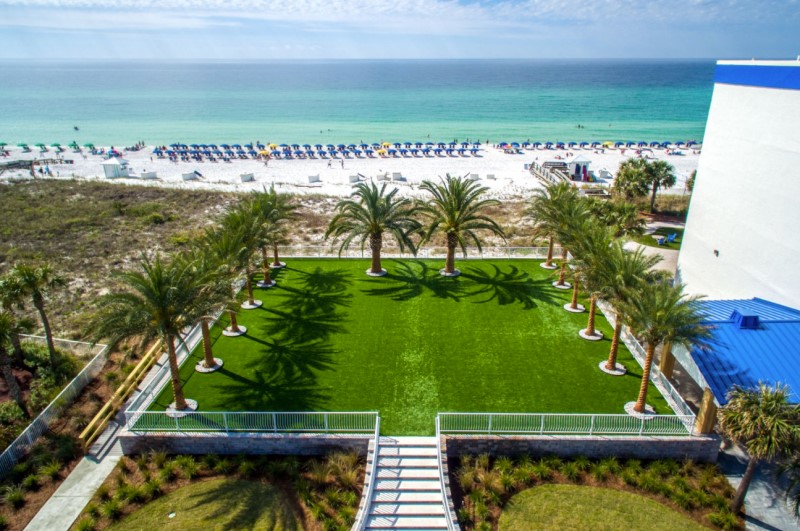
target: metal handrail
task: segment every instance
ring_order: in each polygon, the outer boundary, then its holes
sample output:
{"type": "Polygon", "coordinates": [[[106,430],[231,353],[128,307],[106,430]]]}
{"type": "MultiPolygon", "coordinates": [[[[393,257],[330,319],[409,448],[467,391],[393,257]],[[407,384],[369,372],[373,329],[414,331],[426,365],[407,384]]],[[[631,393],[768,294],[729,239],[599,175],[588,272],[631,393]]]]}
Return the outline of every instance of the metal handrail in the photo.
{"type": "Polygon", "coordinates": [[[441,440],[440,421],[438,413],[435,419],[436,437],[437,459],[438,460],[437,465],[440,484],[440,488],[442,493],[442,501],[444,508],[445,519],[448,531],[457,531],[453,523],[453,519],[449,509],[449,496],[447,495],[447,491],[442,464],[441,440]]]}
{"type": "Polygon", "coordinates": [[[354,531],[362,531],[366,528],[366,524],[368,516],[375,484],[377,480],[377,460],[379,456],[380,428],[380,417],[377,415],[375,427],[373,451],[374,451],[372,464],[367,463],[367,468],[365,474],[369,474],[369,482],[366,490],[362,497],[363,502],[359,510],[354,524],[351,529],[354,531]]]}
{"type": "Polygon", "coordinates": [[[126,429],[134,433],[166,433],[175,432],[184,433],[199,432],[208,433],[255,432],[274,433],[360,433],[373,431],[373,427],[358,427],[367,423],[363,422],[379,415],[377,411],[323,412],[276,412],[254,411],[201,411],[183,412],[178,416],[166,411],[133,411],[129,410],[125,412],[126,429]],[[342,418],[348,415],[354,415],[360,417],[352,419],[351,424],[340,428],[332,420],[342,418]],[[250,425],[238,427],[235,421],[244,418],[253,421],[250,425]],[[155,424],[141,425],[142,418],[156,418],[155,424]],[[304,422],[303,417],[317,420],[318,422],[304,422]]]}

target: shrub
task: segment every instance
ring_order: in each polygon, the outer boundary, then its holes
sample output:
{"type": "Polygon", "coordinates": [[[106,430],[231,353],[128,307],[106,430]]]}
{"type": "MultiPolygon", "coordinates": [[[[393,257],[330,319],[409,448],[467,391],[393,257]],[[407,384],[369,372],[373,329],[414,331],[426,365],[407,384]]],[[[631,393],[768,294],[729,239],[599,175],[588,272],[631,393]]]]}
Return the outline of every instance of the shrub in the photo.
{"type": "Polygon", "coordinates": [[[36,474],[30,474],[24,478],[21,484],[22,488],[27,491],[35,491],[39,489],[40,485],[39,480],[39,476],[36,474]]]}
{"type": "Polygon", "coordinates": [[[85,511],[88,515],[92,517],[96,517],[100,514],[99,507],[96,503],[91,502],[86,506],[85,511]]]}
{"type": "Polygon", "coordinates": [[[111,496],[109,487],[103,483],[97,490],[95,494],[98,499],[102,501],[106,501],[110,499],[111,496]]]}
{"type": "Polygon", "coordinates": [[[495,465],[495,469],[502,473],[508,473],[512,471],[513,467],[513,462],[510,458],[506,457],[501,457],[496,460],[495,465]]]}
{"type": "Polygon", "coordinates": [[[52,458],[45,463],[39,470],[40,474],[49,477],[53,480],[55,480],[59,478],[61,471],[62,464],[56,459],[52,458]]]}
{"type": "Polygon", "coordinates": [[[479,454],[475,459],[475,468],[481,468],[487,470],[489,469],[490,459],[489,454],[479,454]]]}
{"type": "Polygon", "coordinates": [[[609,457],[601,460],[599,464],[606,467],[611,474],[618,474],[621,470],[621,466],[618,461],[615,457],[609,457]]]}
{"type": "Polygon", "coordinates": [[[150,461],[159,469],[163,468],[167,460],[167,454],[162,451],[151,451],[149,455],[150,461]]]}
{"type": "Polygon", "coordinates": [[[202,457],[201,463],[203,467],[209,470],[213,470],[220,459],[218,455],[214,454],[207,454],[202,457]]]}
{"type": "Polygon", "coordinates": [[[714,525],[727,531],[741,528],[740,527],[740,523],[738,517],[729,510],[722,510],[708,514],[709,521],[714,525]]]}
{"type": "Polygon", "coordinates": [[[607,466],[602,462],[598,462],[590,469],[590,473],[595,480],[599,482],[606,482],[611,475],[611,472],[607,466]]]}
{"type": "Polygon", "coordinates": [[[122,475],[126,474],[130,471],[129,470],[126,458],[123,457],[117,464],[117,469],[122,475]]]}
{"type": "Polygon", "coordinates": [[[711,503],[711,497],[707,493],[700,489],[692,489],[686,492],[696,506],[703,507],[709,506],[711,503]]]}
{"type": "Polygon", "coordinates": [[[174,481],[177,475],[174,463],[167,463],[160,469],[159,476],[161,480],[168,483],[174,481]]]}
{"type": "Polygon", "coordinates": [[[686,492],[682,490],[675,490],[670,498],[673,502],[683,509],[689,510],[695,507],[694,499],[686,492]]]}
{"type": "Polygon", "coordinates": [[[538,463],[533,464],[530,468],[530,472],[532,477],[538,480],[546,481],[552,478],[553,471],[548,463],[541,459],[538,463]]]}
{"type": "Polygon", "coordinates": [[[255,462],[251,460],[247,459],[242,459],[237,468],[237,473],[240,477],[245,479],[253,477],[255,475],[257,468],[255,462]]]}
{"type": "Polygon", "coordinates": [[[655,493],[661,492],[663,483],[660,477],[656,475],[652,472],[648,471],[639,475],[638,479],[638,483],[639,487],[648,492],[655,493]]]}
{"type": "Polygon", "coordinates": [[[620,477],[625,484],[631,486],[639,486],[639,476],[635,473],[626,468],[621,472],[620,477]]]}
{"type": "Polygon", "coordinates": [[[354,523],[357,509],[348,505],[344,505],[338,509],[338,514],[341,520],[349,527],[354,523]]]}
{"type": "Polygon", "coordinates": [[[123,509],[123,505],[117,500],[113,499],[104,503],[101,507],[101,513],[106,517],[113,521],[119,519],[122,515],[123,509]]]}
{"type": "Polygon", "coordinates": [[[135,463],[137,467],[140,471],[144,471],[147,469],[148,465],[148,460],[146,456],[144,455],[140,455],[135,459],[135,463]]]}
{"type": "Polygon", "coordinates": [[[150,225],[161,225],[166,223],[167,219],[164,215],[158,212],[155,212],[150,214],[144,218],[144,223],[150,225]]]}
{"type": "Polygon", "coordinates": [[[10,485],[5,487],[4,492],[4,498],[5,502],[13,508],[18,509],[22,507],[25,503],[25,492],[20,486],[10,485]]]}
{"type": "Polygon", "coordinates": [[[5,529],[8,527],[8,522],[6,517],[2,514],[0,514],[0,530],[5,529]]]}
{"type": "Polygon", "coordinates": [[[573,461],[569,461],[562,464],[560,471],[564,477],[573,482],[578,481],[581,476],[581,471],[577,464],[573,461]]]}
{"type": "Polygon", "coordinates": [[[95,528],[95,521],[89,517],[85,517],[78,522],[75,527],[75,531],[93,531],[95,528]]]}
{"type": "Polygon", "coordinates": [[[330,473],[330,468],[327,462],[315,460],[309,463],[307,470],[312,481],[318,485],[323,485],[327,483],[330,473]]]}
{"type": "Polygon", "coordinates": [[[230,472],[233,468],[233,464],[230,459],[226,458],[222,458],[213,466],[213,471],[220,474],[226,474],[230,472]]]}
{"type": "Polygon", "coordinates": [[[143,494],[146,499],[153,499],[158,497],[162,493],[160,480],[154,479],[150,479],[144,483],[141,487],[143,494]]]}
{"type": "Polygon", "coordinates": [[[115,371],[111,370],[104,373],[103,377],[109,385],[114,386],[118,383],[120,379],[120,374],[115,371]]]}
{"type": "Polygon", "coordinates": [[[198,465],[193,456],[187,455],[183,455],[175,459],[175,463],[177,467],[181,469],[182,474],[188,479],[192,479],[199,475],[200,470],[198,465]]]}
{"type": "Polygon", "coordinates": [[[640,460],[634,459],[628,459],[625,463],[624,468],[636,474],[640,473],[642,470],[642,465],[640,460]]]}
{"type": "Polygon", "coordinates": [[[585,456],[578,456],[572,461],[575,465],[580,471],[587,471],[591,466],[591,461],[585,456]]]}
{"type": "Polygon", "coordinates": [[[684,477],[680,476],[675,476],[670,479],[670,486],[676,491],[682,492],[686,492],[691,489],[691,487],[688,482],[684,477]]]}

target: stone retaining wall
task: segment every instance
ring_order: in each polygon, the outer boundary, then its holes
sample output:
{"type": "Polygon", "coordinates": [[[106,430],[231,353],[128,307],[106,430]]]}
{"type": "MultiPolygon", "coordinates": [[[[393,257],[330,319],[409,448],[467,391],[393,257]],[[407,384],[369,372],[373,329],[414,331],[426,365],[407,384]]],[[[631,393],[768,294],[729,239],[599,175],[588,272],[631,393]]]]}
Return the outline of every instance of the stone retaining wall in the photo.
{"type": "Polygon", "coordinates": [[[175,454],[203,454],[286,455],[325,455],[334,451],[355,451],[363,456],[367,455],[371,434],[289,434],[257,433],[158,433],[137,434],[124,430],[119,437],[123,455],[144,453],[152,449],[175,454]]]}
{"type": "Polygon", "coordinates": [[[566,457],[582,455],[591,458],[612,457],[646,459],[691,459],[698,462],[716,462],[720,445],[720,438],[716,435],[685,437],[616,437],[588,436],[573,437],[565,436],[503,436],[481,435],[445,435],[448,458],[462,455],[487,453],[494,456],[504,455],[509,456],[525,454],[534,455],[555,455],[566,457]]]}

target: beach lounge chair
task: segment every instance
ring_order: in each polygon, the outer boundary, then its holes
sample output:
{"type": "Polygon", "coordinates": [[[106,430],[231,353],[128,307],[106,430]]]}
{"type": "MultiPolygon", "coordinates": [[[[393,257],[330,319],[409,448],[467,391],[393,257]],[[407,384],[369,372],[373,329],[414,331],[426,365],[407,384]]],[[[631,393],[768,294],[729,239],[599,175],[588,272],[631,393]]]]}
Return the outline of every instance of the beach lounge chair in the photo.
{"type": "Polygon", "coordinates": [[[496,180],[496,178],[494,174],[487,174],[486,177],[487,180],[496,180]]]}
{"type": "Polygon", "coordinates": [[[479,174],[475,173],[471,173],[470,175],[469,173],[469,179],[473,181],[477,181],[480,180],[479,174]]]}
{"type": "Polygon", "coordinates": [[[402,182],[406,181],[406,178],[401,174],[403,173],[396,172],[392,173],[392,181],[402,182]]]}
{"type": "Polygon", "coordinates": [[[386,181],[390,180],[388,173],[383,173],[385,174],[380,174],[376,176],[377,181],[386,181]]]}
{"type": "Polygon", "coordinates": [[[361,180],[360,179],[359,175],[350,175],[349,177],[349,181],[351,184],[353,183],[357,183],[361,180]]]}
{"type": "Polygon", "coordinates": [[[668,235],[666,241],[668,243],[673,243],[677,237],[677,233],[671,233],[673,234],[668,235]]]}
{"type": "Polygon", "coordinates": [[[662,237],[658,239],[657,242],[659,246],[666,245],[667,242],[665,237],[662,237]]]}
{"type": "Polygon", "coordinates": [[[318,175],[314,175],[312,176],[308,176],[308,182],[311,183],[316,183],[320,182],[320,176],[318,175]]]}

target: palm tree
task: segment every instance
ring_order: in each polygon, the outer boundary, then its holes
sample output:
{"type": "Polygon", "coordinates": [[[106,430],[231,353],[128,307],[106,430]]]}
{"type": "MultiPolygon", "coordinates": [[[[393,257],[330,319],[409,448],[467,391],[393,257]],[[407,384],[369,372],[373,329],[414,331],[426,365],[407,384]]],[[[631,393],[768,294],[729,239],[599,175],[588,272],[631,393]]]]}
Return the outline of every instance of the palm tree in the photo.
{"type": "Polygon", "coordinates": [[[656,195],[659,188],[668,188],[674,186],[676,182],[676,177],[673,166],[667,162],[662,160],[655,160],[647,164],[646,173],[649,178],[651,191],[650,206],[650,212],[654,210],[656,195]]]}
{"type": "Polygon", "coordinates": [[[565,196],[559,205],[559,209],[555,231],[556,237],[561,244],[562,248],[562,257],[558,280],[553,285],[560,289],[569,289],[571,286],[565,281],[567,266],[567,260],[569,251],[574,249],[579,244],[583,227],[584,221],[589,217],[589,213],[586,202],[576,194],[573,196],[565,196]]]}
{"type": "Polygon", "coordinates": [[[21,334],[31,333],[35,327],[35,323],[32,319],[18,315],[14,310],[24,310],[24,295],[15,279],[10,277],[0,279],[0,303],[3,309],[11,313],[14,317],[14,326],[11,331],[10,340],[13,351],[13,359],[16,366],[23,368],[30,369],[25,361],[21,341],[21,334]]]}
{"type": "Polygon", "coordinates": [[[466,242],[473,242],[480,252],[482,247],[476,231],[486,230],[505,239],[502,229],[495,221],[481,212],[487,208],[501,203],[496,200],[480,198],[489,188],[479,186],[475,181],[457,178],[447,175],[446,179],[441,179],[439,184],[426,180],[420,185],[420,189],[425,190],[431,194],[430,202],[423,204],[419,210],[430,219],[422,241],[428,241],[436,232],[445,233],[447,253],[445,268],[439,272],[446,276],[456,276],[461,273],[455,269],[455,249],[459,246],[466,257],[466,242]]]}
{"type": "Polygon", "coordinates": [[[4,310],[0,312],[0,369],[6,382],[10,396],[15,401],[26,417],[30,417],[30,413],[23,399],[20,387],[13,373],[7,348],[11,343],[11,338],[17,325],[16,325],[14,317],[10,312],[4,310]]]}
{"type": "Polygon", "coordinates": [[[196,322],[204,307],[203,299],[208,295],[206,279],[191,262],[183,260],[164,261],[159,254],[153,259],[141,257],[138,270],[114,274],[124,288],[120,292],[108,294],[100,299],[101,310],[90,324],[89,331],[94,341],[107,338],[113,346],[126,339],[139,338],[143,344],[156,339],[161,339],[167,348],[174,398],[174,408],[179,411],[196,408],[196,404],[189,404],[183,393],[176,353],[175,339],[180,340],[180,330],[196,322]]]}
{"type": "Polygon", "coordinates": [[[226,282],[229,290],[229,297],[225,305],[230,319],[230,327],[223,331],[225,335],[233,337],[246,333],[246,328],[237,324],[236,309],[237,305],[236,290],[232,282],[247,265],[249,261],[248,249],[242,245],[242,238],[234,232],[219,227],[215,227],[207,230],[202,240],[202,247],[208,254],[213,262],[220,270],[221,282],[226,282]]]}
{"type": "Polygon", "coordinates": [[[637,413],[645,413],[646,399],[653,360],[656,348],[664,343],[685,345],[688,349],[691,345],[703,348],[707,346],[711,336],[709,328],[702,323],[703,318],[698,310],[696,302],[701,296],[685,296],[682,284],[671,285],[667,283],[653,283],[640,286],[628,295],[621,311],[627,318],[632,329],[643,338],[646,344],[646,355],[639,395],[633,410],[637,413]]]}
{"type": "Polygon", "coordinates": [[[62,287],[67,284],[60,276],[56,275],[52,267],[48,264],[34,266],[19,264],[12,268],[10,275],[22,295],[31,297],[34,306],[38,312],[44,329],[52,368],[56,367],[56,352],[49,320],[45,311],[45,300],[51,290],[57,287],[62,287]]]}
{"type": "Polygon", "coordinates": [[[728,403],[720,410],[719,421],[722,433],[745,447],[750,458],[746,469],[731,505],[731,510],[735,513],[739,513],[754,473],[761,462],[796,451],[800,442],[800,406],[789,403],[790,391],[786,385],[777,384],[774,388],[764,383],[760,383],[757,389],[745,389],[737,386],[732,389],[728,397],[728,403]]]}
{"type": "Polygon", "coordinates": [[[280,268],[286,265],[280,261],[278,251],[279,245],[287,243],[287,238],[288,226],[290,222],[296,219],[298,206],[293,201],[293,195],[275,192],[274,185],[262,193],[258,193],[258,197],[257,201],[261,207],[260,210],[264,215],[264,219],[272,225],[267,237],[267,244],[272,247],[273,255],[272,268],[280,268]]]}
{"type": "Polygon", "coordinates": [[[634,251],[625,251],[622,241],[616,240],[611,245],[605,257],[605,263],[600,265],[602,282],[607,286],[605,298],[614,308],[616,315],[614,331],[608,358],[604,368],[611,374],[624,374],[626,368],[616,363],[622,328],[626,320],[624,313],[624,309],[631,296],[635,297],[640,286],[648,282],[655,280],[652,271],[653,267],[663,259],[658,255],[645,255],[643,247],[639,247],[634,251]]]}
{"type": "Polygon", "coordinates": [[[395,188],[386,194],[386,183],[380,189],[373,183],[358,183],[350,198],[339,201],[336,207],[336,212],[325,234],[326,239],[333,235],[334,241],[342,237],[339,254],[350,246],[354,240],[358,240],[362,249],[368,241],[371,252],[371,266],[367,273],[372,276],[381,276],[387,273],[381,266],[381,251],[383,243],[383,233],[388,232],[397,243],[402,253],[407,246],[415,256],[416,248],[411,236],[422,231],[422,224],[413,217],[419,209],[408,199],[402,199],[395,197],[399,190],[395,188]]]}
{"type": "Polygon", "coordinates": [[[254,295],[251,278],[252,274],[252,257],[257,249],[263,244],[263,237],[261,211],[257,203],[251,199],[243,201],[228,213],[222,220],[222,230],[235,239],[236,252],[228,256],[234,266],[238,267],[238,271],[245,271],[245,287],[248,301],[240,306],[245,309],[253,309],[261,306],[262,302],[254,299],[254,295]]]}
{"type": "Polygon", "coordinates": [[[534,233],[537,238],[548,238],[548,251],[546,261],[540,265],[546,269],[556,269],[552,262],[555,236],[558,230],[561,214],[561,206],[564,201],[576,201],[578,197],[578,191],[569,182],[559,182],[561,183],[548,185],[543,189],[537,189],[526,213],[533,218],[535,224],[534,233]]]}
{"type": "Polygon", "coordinates": [[[605,280],[605,267],[609,260],[610,248],[612,240],[612,236],[609,228],[597,224],[595,220],[590,219],[583,224],[581,237],[577,239],[575,250],[577,258],[577,269],[590,298],[588,321],[586,329],[580,331],[580,337],[590,340],[602,340],[603,334],[595,330],[596,310],[598,298],[604,298],[608,293],[608,285],[605,280]]]}
{"type": "Polygon", "coordinates": [[[613,183],[613,187],[616,192],[628,199],[643,197],[647,194],[649,185],[651,181],[647,172],[648,164],[648,160],[641,158],[629,158],[621,163],[613,183]]]}

